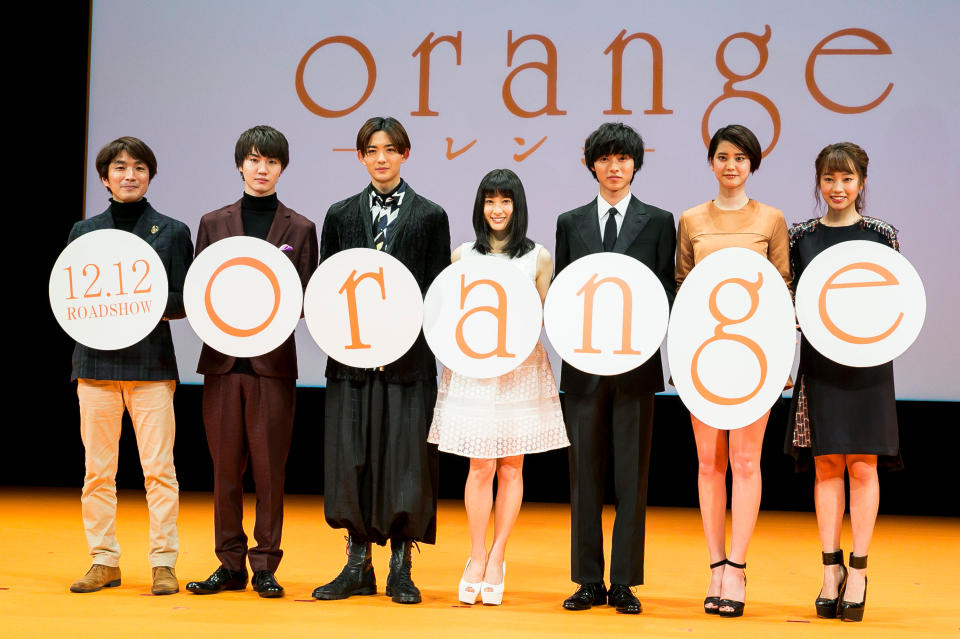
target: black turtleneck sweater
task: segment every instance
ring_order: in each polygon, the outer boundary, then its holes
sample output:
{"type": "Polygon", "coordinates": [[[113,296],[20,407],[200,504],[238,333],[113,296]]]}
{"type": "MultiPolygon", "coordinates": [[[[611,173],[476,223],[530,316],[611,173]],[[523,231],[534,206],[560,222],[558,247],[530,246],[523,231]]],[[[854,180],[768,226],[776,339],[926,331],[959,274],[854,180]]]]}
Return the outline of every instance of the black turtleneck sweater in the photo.
{"type": "Polygon", "coordinates": [[[135,202],[124,203],[115,201],[111,197],[110,202],[110,210],[113,220],[116,229],[126,231],[131,233],[148,205],[146,198],[142,198],[135,202]]]}
{"type": "Polygon", "coordinates": [[[244,192],[241,202],[241,213],[244,235],[265,240],[272,224],[278,207],[278,199],[276,193],[267,196],[257,197],[244,192]]]}
{"type": "MultiPolygon", "coordinates": [[[[242,197],[241,204],[241,217],[245,236],[266,240],[270,228],[273,222],[278,206],[278,198],[276,193],[261,197],[253,196],[245,192],[242,197]]],[[[241,358],[237,357],[230,372],[256,375],[248,358],[241,358]]]]}

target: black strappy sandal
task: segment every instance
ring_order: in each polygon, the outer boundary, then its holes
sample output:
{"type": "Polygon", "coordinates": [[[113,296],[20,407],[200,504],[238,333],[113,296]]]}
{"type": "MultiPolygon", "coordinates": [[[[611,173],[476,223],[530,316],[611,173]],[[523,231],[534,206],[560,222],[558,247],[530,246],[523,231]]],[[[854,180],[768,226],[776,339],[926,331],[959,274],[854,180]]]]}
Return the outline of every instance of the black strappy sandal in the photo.
{"type": "Polygon", "coordinates": [[[838,607],[843,595],[846,583],[848,572],[843,562],[843,549],[830,553],[822,552],[822,562],[824,566],[835,565],[839,564],[841,569],[841,578],[837,588],[837,595],[833,598],[825,598],[819,595],[815,602],[817,617],[830,619],[838,617],[838,607]]]}
{"type": "MultiPolygon", "coordinates": [[[[743,613],[745,605],[744,601],[737,601],[723,598],[719,600],[718,613],[720,617],[740,617],[743,613]],[[730,608],[730,610],[721,610],[725,607],[730,608]]],[[[726,565],[745,571],[746,563],[740,564],[733,562],[728,559],[726,565]]],[[[744,571],[744,587],[746,587],[746,576],[744,571]]]]}
{"type": "MultiPolygon", "coordinates": [[[[717,615],[719,612],[720,600],[720,596],[707,596],[704,600],[704,611],[706,614],[717,615]],[[708,604],[712,604],[713,607],[708,607],[708,604]]],[[[717,567],[725,565],[729,563],[727,559],[725,558],[717,562],[713,563],[709,566],[711,571],[717,567]]]]}

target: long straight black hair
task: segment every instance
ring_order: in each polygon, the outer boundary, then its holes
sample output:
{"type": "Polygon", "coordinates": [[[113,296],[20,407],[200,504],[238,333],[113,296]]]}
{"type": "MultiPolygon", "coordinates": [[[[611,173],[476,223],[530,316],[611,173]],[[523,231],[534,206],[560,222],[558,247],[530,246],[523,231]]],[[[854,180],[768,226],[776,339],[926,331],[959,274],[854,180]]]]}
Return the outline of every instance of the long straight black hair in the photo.
{"type": "Polygon", "coordinates": [[[494,169],[484,176],[478,188],[473,213],[473,225],[476,235],[474,247],[477,252],[484,255],[491,252],[489,236],[491,231],[484,217],[484,202],[486,198],[496,196],[510,198],[513,203],[513,212],[508,225],[508,240],[503,252],[512,258],[520,257],[534,248],[535,244],[526,237],[528,222],[528,212],[524,189],[519,177],[510,169],[494,169]]]}

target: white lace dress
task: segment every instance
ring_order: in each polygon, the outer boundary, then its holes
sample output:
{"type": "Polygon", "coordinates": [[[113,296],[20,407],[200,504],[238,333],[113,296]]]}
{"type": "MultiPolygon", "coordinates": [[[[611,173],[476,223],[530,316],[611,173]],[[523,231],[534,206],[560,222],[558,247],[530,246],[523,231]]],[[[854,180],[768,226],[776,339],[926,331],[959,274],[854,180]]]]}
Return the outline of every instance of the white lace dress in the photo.
{"type": "MultiPolygon", "coordinates": [[[[498,458],[542,452],[569,446],[553,373],[544,347],[538,342],[530,356],[517,369],[496,378],[479,379],[462,376],[448,369],[444,369],[440,382],[437,401],[427,441],[438,445],[440,451],[473,458],[498,458]]],[[[538,243],[534,249],[518,258],[512,259],[502,254],[481,255],[473,249],[473,241],[460,246],[461,259],[498,259],[507,260],[535,282],[537,258],[542,247],[538,243]]]]}

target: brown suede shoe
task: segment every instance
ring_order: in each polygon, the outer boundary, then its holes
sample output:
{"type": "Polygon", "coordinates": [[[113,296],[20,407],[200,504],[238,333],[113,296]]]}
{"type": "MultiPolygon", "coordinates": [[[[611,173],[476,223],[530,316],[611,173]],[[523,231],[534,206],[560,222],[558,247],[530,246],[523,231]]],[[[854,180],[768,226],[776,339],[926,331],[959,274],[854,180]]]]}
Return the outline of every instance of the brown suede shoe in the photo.
{"type": "Polygon", "coordinates": [[[152,567],[152,579],[153,581],[151,591],[153,595],[165,595],[174,594],[179,591],[179,585],[176,576],[172,567],[162,566],[152,567]]]}
{"type": "Polygon", "coordinates": [[[119,567],[114,567],[97,564],[93,564],[86,574],[71,585],[70,590],[76,593],[86,593],[98,591],[107,586],[107,588],[120,586],[121,582],[121,575],[119,567]]]}

